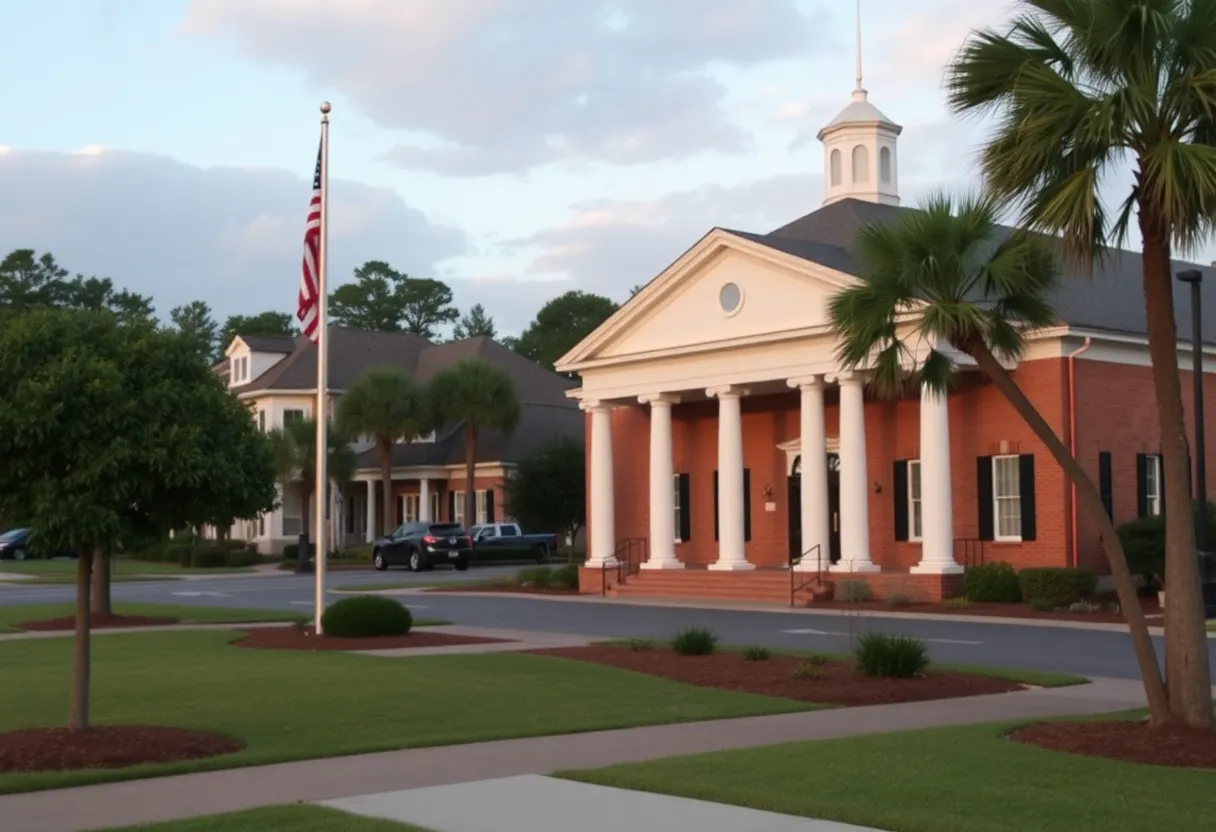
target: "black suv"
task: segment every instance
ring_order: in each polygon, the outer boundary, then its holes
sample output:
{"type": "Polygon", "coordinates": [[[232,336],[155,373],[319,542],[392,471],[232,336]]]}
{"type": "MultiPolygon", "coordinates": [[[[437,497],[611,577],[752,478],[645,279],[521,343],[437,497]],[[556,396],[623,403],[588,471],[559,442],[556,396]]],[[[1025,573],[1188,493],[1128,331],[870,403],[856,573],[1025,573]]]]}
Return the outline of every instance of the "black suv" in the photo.
{"type": "Polygon", "coordinates": [[[373,544],[372,563],[376,570],[383,571],[392,565],[406,565],[414,572],[432,569],[436,563],[449,563],[458,571],[467,570],[472,559],[473,549],[471,537],[461,525],[454,523],[438,523],[414,522],[404,524],[385,537],[378,540],[373,544]]]}

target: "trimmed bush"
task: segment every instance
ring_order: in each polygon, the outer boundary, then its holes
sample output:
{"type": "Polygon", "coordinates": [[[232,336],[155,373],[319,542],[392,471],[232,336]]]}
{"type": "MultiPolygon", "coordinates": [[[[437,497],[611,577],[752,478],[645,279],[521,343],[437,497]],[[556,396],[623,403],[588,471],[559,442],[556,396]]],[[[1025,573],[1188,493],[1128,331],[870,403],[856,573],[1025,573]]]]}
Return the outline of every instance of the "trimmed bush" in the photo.
{"type": "Polygon", "coordinates": [[[550,587],[554,589],[573,590],[578,589],[579,583],[579,568],[577,564],[572,563],[557,567],[552,568],[550,579],[550,587]]]}
{"type": "Polygon", "coordinates": [[[676,633],[671,642],[671,649],[679,655],[690,656],[709,655],[715,651],[717,644],[717,638],[710,630],[703,628],[689,628],[676,633]]]}
{"type": "Polygon", "coordinates": [[[1054,612],[1056,608],[1056,605],[1046,599],[1036,598],[1032,598],[1028,603],[1032,610],[1040,612],[1054,612]]]}
{"type": "Polygon", "coordinates": [[[761,646],[751,646],[743,649],[742,656],[746,661],[761,661],[769,659],[772,656],[770,650],[761,646]]]}
{"type": "Polygon", "coordinates": [[[324,635],[347,638],[362,638],[388,636],[399,636],[408,634],[413,624],[412,616],[409,610],[393,599],[381,596],[366,595],[346,598],[331,605],[323,612],[321,621],[324,635]]]}
{"type": "Polygon", "coordinates": [[[945,608],[962,610],[971,608],[972,604],[966,597],[952,597],[943,600],[941,605],[945,608]]]}
{"type": "Polygon", "coordinates": [[[1017,575],[1023,597],[1043,600],[1057,607],[1067,607],[1079,601],[1092,598],[1096,590],[1098,578],[1095,572],[1089,568],[1067,567],[1059,568],[1030,568],[1021,570],[1017,575]]]}
{"type": "Polygon", "coordinates": [[[299,545],[295,543],[284,545],[282,554],[285,561],[297,561],[299,557],[299,545]]]}
{"type": "Polygon", "coordinates": [[[260,557],[257,553],[246,548],[241,549],[235,549],[226,553],[225,566],[231,568],[241,568],[253,566],[261,561],[260,557]]]}
{"type": "MultiPolygon", "coordinates": [[[[1142,576],[1146,586],[1154,588],[1160,585],[1165,571],[1165,519],[1163,514],[1135,519],[1122,524],[1116,529],[1132,574],[1142,576]]],[[[1209,503],[1207,512],[1208,518],[1207,540],[1216,540],[1216,504],[1209,503]]],[[[1192,507],[1195,514],[1195,522],[1198,529],[1199,501],[1193,501],[1192,507]]]]}
{"type": "Polygon", "coordinates": [[[866,602],[872,599],[872,592],[870,586],[865,581],[843,580],[836,585],[836,599],[845,603],[859,603],[866,602]]]}
{"type": "Polygon", "coordinates": [[[962,585],[963,597],[974,603],[1020,603],[1026,596],[1019,584],[1018,575],[1011,564],[999,561],[967,568],[964,573],[962,585]]]}
{"type": "Polygon", "coordinates": [[[546,566],[521,569],[517,574],[516,583],[522,587],[547,588],[551,586],[553,578],[553,568],[546,566]]]}
{"type": "Polygon", "coordinates": [[[929,665],[926,643],[909,636],[872,632],[867,632],[859,639],[855,652],[858,670],[866,676],[889,678],[909,678],[922,675],[929,665]]]}
{"type": "Polygon", "coordinates": [[[627,649],[633,652],[644,652],[653,650],[656,645],[652,639],[640,638],[634,638],[627,641],[627,649]]]}
{"type": "Polygon", "coordinates": [[[793,677],[799,681],[816,681],[822,678],[824,673],[821,667],[808,662],[800,662],[794,669],[792,673],[793,677]]]}

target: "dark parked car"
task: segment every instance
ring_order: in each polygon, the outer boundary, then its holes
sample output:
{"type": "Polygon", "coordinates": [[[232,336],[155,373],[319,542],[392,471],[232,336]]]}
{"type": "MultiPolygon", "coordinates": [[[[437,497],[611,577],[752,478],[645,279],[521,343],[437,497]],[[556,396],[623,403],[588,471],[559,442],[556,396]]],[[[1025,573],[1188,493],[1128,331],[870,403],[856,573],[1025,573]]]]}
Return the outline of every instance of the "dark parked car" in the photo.
{"type": "MultiPolygon", "coordinates": [[[[7,559],[22,561],[29,558],[33,555],[30,550],[29,541],[31,530],[27,528],[15,528],[0,534],[0,560],[7,559]]],[[[75,558],[75,551],[65,549],[52,551],[49,557],[60,557],[75,558]]]]}
{"type": "Polygon", "coordinates": [[[473,555],[471,535],[458,523],[443,523],[414,522],[402,525],[387,536],[376,541],[373,545],[372,563],[375,569],[382,571],[393,565],[406,565],[414,572],[432,569],[438,563],[446,563],[461,571],[467,570],[473,555]]]}

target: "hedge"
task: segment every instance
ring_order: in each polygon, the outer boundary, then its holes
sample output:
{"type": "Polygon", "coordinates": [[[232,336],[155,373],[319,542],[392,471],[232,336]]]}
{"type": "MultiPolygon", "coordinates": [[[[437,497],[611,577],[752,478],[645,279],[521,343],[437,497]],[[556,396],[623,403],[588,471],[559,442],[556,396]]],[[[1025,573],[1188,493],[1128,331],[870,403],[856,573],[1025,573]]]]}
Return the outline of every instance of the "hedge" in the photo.
{"type": "Polygon", "coordinates": [[[329,606],[322,614],[321,621],[324,635],[329,637],[358,638],[389,636],[399,636],[408,634],[413,624],[411,611],[393,599],[382,596],[366,595],[343,599],[329,606]]]}
{"type": "MultiPolygon", "coordinates": [[[[1143,576],[1146,585],[1158,585],[1165,573],[1165,517],[1160,515],[1135,519],[1118,526],[1117,532],[1127,558],[1130,571],[1134,574],[1143,576]]],[[[1207,541],[1216,541],[1216,505],[1209,503],[1207,541]]],[[[1197,528],[1199,503],[1195,500],[1193,504],[1197,528]]]]}
{"type": "Polygon", "coordinates": [[[1081,567],[1063,567],[1061,568],[1029,568],[1021,570],[1017,575],[1023,597],[1030,601],[1051,603],[1054,607],[1066,607],[1079,601],[1091,598],[1096,590],[1098,578],[1093,570],[1081,567]]]}
{"type": "Polygon", "coordinates": [[[1023,600],[1024,594],[1020,586],[1018,575],[1011,564],[1000,561],[966,568],[962,584],[963,597],[974,603],[1018,603],[1023,600]]]}

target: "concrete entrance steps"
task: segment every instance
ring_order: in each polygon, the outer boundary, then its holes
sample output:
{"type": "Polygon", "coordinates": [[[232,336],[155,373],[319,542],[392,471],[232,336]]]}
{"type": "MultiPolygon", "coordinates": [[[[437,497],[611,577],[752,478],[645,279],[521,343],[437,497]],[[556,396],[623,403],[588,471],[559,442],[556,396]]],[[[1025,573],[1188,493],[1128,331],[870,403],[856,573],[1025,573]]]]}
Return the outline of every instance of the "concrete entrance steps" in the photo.
{"type": "MultiPolygon", "coordinates": [[[[608,597],[693,598],[706,598],[790,605],[790,572],[785,569],[760,569],[739,572],[711,571],[701,567],[669,570],[644,570],[619,582],[611,571],[608,597]]],[[[872,573],[824,573],[824,579],[838,586],[845,581],[863,582],[870,587],[871,597],[877,600],[903,595],[914,601],[938,601],[950,595],[960,576],[954,575],[913,575],[904,569],[872,573]]],[[[818,586],[815,572],[794,572],[794,606],[806,606],[812,602],[811,589],[818,586]]]]}

